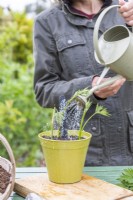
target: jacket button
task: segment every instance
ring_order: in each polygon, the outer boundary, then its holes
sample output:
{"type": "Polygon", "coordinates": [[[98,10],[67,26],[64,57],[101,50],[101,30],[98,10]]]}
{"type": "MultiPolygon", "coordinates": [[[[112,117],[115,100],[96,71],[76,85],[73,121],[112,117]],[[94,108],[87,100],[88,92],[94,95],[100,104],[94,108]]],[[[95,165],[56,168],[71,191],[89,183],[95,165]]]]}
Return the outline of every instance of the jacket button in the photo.
{"type": "Polygon", "coordinates": [[[68,44],[72,44],[72,40],[68,40],[67,42],[68,44]]]}
{"type": "Polygon", "coordinates": [[[96,127],[92,127],[92,130],[95,131],[98,129],[96,127]]]}
{"type": "Polygon", "coordinates": [[[122,128],[123,127],[119,127],[117,128],[118,132],[121,132],[122,128]]]}

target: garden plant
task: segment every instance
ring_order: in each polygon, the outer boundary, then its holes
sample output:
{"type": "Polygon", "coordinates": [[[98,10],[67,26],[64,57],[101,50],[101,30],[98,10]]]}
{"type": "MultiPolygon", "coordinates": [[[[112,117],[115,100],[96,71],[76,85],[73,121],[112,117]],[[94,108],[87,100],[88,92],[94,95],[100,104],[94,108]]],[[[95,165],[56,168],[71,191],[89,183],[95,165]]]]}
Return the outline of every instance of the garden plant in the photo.
{"type": "Polygon", "coordinates": [[[93,117],[98,114],[105,116],[109,116],[107,109],[100,105],[96,105],[95,112],[84,122],[85,115],[90,108],[92,104],[89,99],[83,106],[80,101],[79,103],[78,96],[81,95],[87,97],[90,91],[86,88],[85,89],[78,91],[73,95],[71,99],[66,102],[64,98],[62,98],[60,109],[59,111],[53,110],[52,126],[51,131],[46,131],[39,133],[39,137],[43,151],[50,180],[57,183],[72,183],[80,181],[87,151],[92,135],[84,130],[86,125],[91,119],[93,117]],[[75,114],[71,120],[73,124],[78,124],[79,128],[73,130],[69,130],[67,126],[69,122],[67,122],[69,116],[67,116],[68,112],[67,111],[72,103],[76,103],[77,108],[75,114]]]}

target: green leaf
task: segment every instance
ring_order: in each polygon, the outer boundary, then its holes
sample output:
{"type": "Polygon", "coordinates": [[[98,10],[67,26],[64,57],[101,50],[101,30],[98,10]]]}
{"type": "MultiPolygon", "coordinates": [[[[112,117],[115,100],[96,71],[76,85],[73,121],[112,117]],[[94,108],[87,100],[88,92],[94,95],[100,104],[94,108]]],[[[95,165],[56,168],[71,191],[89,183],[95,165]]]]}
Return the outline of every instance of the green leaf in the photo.
{"type": "Polygon", "coordinates": [[[102,106],[97,104],[96,109],[95,113],[96,112],[98,114],[105,116],[110,116],[109,111],[108,113],[107,109],[102,106]]]}
{"type": "Polygon", "coordinates": [[[133,191],[133,169],[132,168],[128,168],[128,169],[123,170],[122,174],[120,176],[117,180],[121,181],[120,182],[118,185],[125,188],[133,191]]]}

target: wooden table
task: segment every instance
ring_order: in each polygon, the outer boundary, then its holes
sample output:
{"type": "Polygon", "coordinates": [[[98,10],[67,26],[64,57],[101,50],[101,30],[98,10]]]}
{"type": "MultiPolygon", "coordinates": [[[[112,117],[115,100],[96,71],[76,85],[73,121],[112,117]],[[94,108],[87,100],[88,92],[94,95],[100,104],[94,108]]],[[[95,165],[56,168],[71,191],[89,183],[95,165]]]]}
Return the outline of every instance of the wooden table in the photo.
{"type": "MultiPolygon", "coordinates": [[[[108,182],[110,183],[117,184],[118,182],[117,178],[119,177],[122,171],[126,168],[133,168],[133,167],[129,166],[119,166],[115,167],[111,166],[112,167],[85,167],[83,173],[88,175],[93,176],[108,182]]],[[[43,173],[47,173],[47,172],[46,168],[40,167],[30,167],[28,168],[17,168],[16,171],[16,179],[18,179],[23,178],[27,176],[31,176],[43,173]]],[[[15,193],[14,192],[8,200],[23,200],[25,199],[21,197],[15,193]]]]}

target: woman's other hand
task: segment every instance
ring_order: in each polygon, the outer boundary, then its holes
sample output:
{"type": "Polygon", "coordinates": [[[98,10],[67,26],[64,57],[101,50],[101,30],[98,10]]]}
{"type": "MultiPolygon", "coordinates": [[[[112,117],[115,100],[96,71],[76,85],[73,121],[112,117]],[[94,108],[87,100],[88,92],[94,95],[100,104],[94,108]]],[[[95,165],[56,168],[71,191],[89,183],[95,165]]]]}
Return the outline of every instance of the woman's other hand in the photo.
{"type": "Polygon", "coordinates": [[[128,0],[128,2],[126,2],[123,0],[119,0],[119,4],[120,6],[119,11],[124,19],[126,23],[127,24],[131,26],[133,26],[133,0],[128,0]]]}

